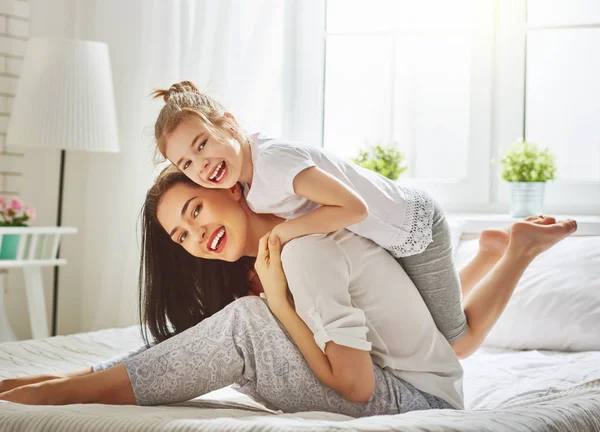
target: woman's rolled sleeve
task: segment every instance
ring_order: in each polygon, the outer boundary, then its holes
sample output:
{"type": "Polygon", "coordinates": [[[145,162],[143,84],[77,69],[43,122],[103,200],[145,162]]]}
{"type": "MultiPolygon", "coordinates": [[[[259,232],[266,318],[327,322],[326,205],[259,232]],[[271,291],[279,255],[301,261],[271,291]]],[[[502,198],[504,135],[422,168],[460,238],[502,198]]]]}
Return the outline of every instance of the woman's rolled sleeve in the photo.
{"type": "Polygon", "coordinates": [[[337,344],[361,350],[367,351],[371,351],[371,343],[367,341],[366,336],[368,329],[365,325],[364,313],[360,310],[355,308],[346,308],[344,315],[335,320],[328,323],[324,323],[320,313],[315,307],[308,310],[308,318],[311,322],[310,328],[314,328],[314,336],[316,342],[323,352],[325,352],[326,343],[331,341],[337,344]]]}

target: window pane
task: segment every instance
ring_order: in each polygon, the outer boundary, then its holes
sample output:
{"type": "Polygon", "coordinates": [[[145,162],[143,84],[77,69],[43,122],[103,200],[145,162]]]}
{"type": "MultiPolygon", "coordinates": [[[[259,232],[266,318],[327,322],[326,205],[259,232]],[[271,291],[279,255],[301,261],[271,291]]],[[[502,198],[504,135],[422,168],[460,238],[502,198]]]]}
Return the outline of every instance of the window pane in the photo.
{"type": "Polygon", "coordinates": [[[391,98],[391,70],[392,46],[390,38],[383,36],[332,36],[327,41],[324,144],[326,148],[344,157],[355,156],[365,142],[374,143],[379,140],[388,140],[390,136],[391,98]]]}
{"type": "Polygon", "coordinates": [[[397,10],[400,3],[393,0],[374,0],[370,1],[360,0],[327,0],[327,32],[356,32],[388,30],[395,27],[394,15],[399,16],[397,10]]]}
{"type": "Polygon", "coordinates": [[[394,114],[395,138],[398,142],[401,150],[409,155],[410,162],[408,175],[413,177],[461,179],[467,176],[470,118],[470,35],[422,35],[417,37],[398,41],[397,47],[395,112],[394,114]]]}
{"type": "Polygon", "coordinates": [[[595,24],[600,23],[600,2],[597,0],[527,0],[527,14],[528,24],[533,25],[566,25],[589,24],[595,24]]]}
{"type": "Polygon", "coordinates": [[[392,30],[421,29],[433,29],[437,31],[447,29],[464,29],[470,27],[472,6],[474,0],[343,0],[327,0],[327,32],[368,32],[392,30]]]}
{"type": "Polygon", "coordinates": [[[600,45],[600,29],[580,29],[578,30],[550,30],[531,32],[528,37],[527,66],[526,138],[543,146],[549,146],[556,155],[560,180],[600,181],[600,97],[600,57],[596,54],[600,45]]]}

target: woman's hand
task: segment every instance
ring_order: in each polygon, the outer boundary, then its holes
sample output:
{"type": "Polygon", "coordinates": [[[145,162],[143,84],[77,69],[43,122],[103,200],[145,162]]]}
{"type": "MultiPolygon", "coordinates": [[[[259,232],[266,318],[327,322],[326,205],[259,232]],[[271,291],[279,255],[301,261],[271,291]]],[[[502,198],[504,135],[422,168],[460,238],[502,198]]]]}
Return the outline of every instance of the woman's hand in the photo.
{"type": "Polygon", "coordinates": [[[271,236],[271,232],[260,238],[258,252],[255,264],[255,268],[260,279],[270,309],[275,313],[285,306],[289,306],[287,280],[285,276],[281,262],[281,244],[277,236],[271,236]]]}

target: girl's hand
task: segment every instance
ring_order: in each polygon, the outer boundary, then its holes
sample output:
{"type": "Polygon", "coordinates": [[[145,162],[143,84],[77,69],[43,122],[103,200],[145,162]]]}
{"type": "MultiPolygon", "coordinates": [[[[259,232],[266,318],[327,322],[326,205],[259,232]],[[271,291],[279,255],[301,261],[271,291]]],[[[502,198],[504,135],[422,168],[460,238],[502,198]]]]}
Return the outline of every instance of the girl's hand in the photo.
{"type": "Polygon", "coordinates": [[[268,301],[269,308],[274,312],[284,306],[289,305],[287,294],[287,280],[284,273],[280,258],[281,246],[278,237],[272,236],[268,233],[260,239],[258,252],[255,264],[255,268],[262,284],[265,295],[268,301]]]}

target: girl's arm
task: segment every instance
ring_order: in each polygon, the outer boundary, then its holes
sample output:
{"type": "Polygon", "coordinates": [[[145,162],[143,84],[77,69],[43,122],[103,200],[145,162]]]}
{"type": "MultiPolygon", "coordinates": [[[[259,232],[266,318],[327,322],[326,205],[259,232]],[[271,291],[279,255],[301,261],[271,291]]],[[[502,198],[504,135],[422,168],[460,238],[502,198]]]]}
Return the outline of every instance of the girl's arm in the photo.
{"type": "Polygon", "coordinates": [[[326,344],[325,352],[321,351],[315,340],[312,332],[298,315],[288,297],[287,283],[280,259],[281,244],[276,237],[269,237],[268,233],[260,240],[256,268],[262,283],[268,302],[269,308],[284,327],[298,348],[317,378],[327,386],[337,391],[348,400],[355,402],[364,402],[370,399],[375,387],[372,361],[369,352],[343,346],[330,342],[326,344]]]}
{"type": "Polygon", "coordinates": [[[326,233],[333,232],[357,223],[365,219],[368,215],[368,208],[364,200],[353,190],[333,176],[317,167],[310,167],[297,174],[293,181],[294,193],[323,206],[297,219],[287,221],[273,229],[272,234],[280,239],[282,245],[295,238],[311,234],[326,233]]]}

